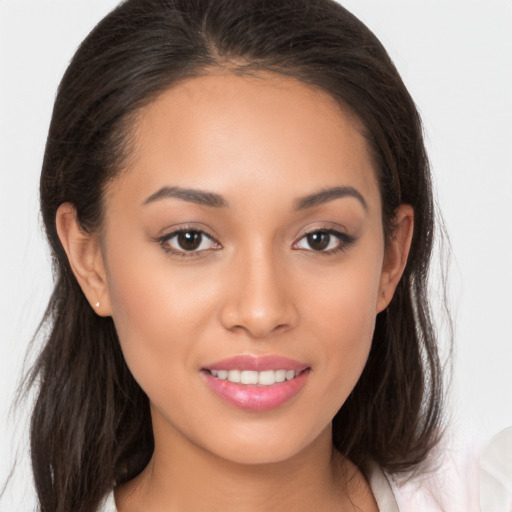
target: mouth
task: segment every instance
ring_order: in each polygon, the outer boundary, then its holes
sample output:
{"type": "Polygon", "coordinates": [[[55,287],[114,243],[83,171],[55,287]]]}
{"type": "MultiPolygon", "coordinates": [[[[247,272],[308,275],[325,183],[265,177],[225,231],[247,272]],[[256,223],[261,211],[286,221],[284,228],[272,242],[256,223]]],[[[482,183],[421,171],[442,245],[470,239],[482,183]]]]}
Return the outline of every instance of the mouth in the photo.
{"type": "Polygon", "coordinates": [[[289,369],[283,369],[258,371],[235,369],[229,370],[219,370],[215,369],[207,370],[215,379],[226,380],[233,383],[244,385],[270,386],[292,380],[299,376],[299,375],[308,368],[300,371],[289,369]]]}
{"type": "Polygon", "coordinates": [[[237,356],[230,359],[219,361],[201,369],[201,373],[207,385],[217,396],[230,405],[240,409],[252,411],[266,411],[280,407],[294,398],[305,385],[311,372],[311,368],[306,364],[291,359],[278,356],[265,356],[261,357],[247,356],[237,356]]]}

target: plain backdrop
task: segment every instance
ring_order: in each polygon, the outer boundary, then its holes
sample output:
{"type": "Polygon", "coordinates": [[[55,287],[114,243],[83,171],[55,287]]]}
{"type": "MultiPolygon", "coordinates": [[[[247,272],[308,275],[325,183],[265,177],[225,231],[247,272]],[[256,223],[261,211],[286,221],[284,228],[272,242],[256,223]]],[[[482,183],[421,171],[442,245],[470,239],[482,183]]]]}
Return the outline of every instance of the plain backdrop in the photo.
{"type": "MultiPolygon", "coordinates": [[[[394,60],[423,117],[438,199],[451,240],[452,256],[449,293],[455,322],[454,369],[451,392],[451,414],[454,432],[462,442],[481,443],[512,423],[512,336],[510,326],[512,311],[512,153],[512,0],[349,0],[342,2],[376,33],[394,60]]],[[[20,458],[13,485],[0,503],[0,511],[32,510],[31,477],[27,465],[26,408],[11,416],[9,410],[22,369],[27,347],[45,308],[51,288],[51,270],[38,215],[38,181],[45,140],[57,85],[76,47],[98,20],[118,2],[114,0],[0,0],[0,433],[0,483],[6,479],[15,456],[20,458]]],[[[441,281],[440,273],[434,272],[433,283],[441,281]]],[[[445,344],[447,330],[441,335],[445,344]]]]}

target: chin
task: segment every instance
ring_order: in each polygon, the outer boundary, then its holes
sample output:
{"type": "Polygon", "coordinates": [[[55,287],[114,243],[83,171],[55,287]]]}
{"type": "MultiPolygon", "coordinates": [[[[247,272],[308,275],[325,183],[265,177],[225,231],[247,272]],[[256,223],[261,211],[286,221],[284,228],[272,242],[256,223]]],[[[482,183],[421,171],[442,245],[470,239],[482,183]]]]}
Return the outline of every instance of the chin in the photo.
{"type": "Polygon", "coordinates": [[[319,433],[302,432],[296,427],[268,429],[265,433],[264,429],[257,429],[257,434],[250,436],[227,435],[221,442],[212,440],[211,447],[203,447],[214,454],[221,458],[237,464],[248,465],[259,465],[278,464],[298,457],[312,448],[316,449],[320,446],[327,446],[330,451],[332,444],[332,433],[331,424],[319,433]]]}
{"type": "Polygon", "coordinates": [[[225,454],[223,458],[237,464],[244,465],[262,465],[277,464],[288,461],[296,456],[300,450],[282,447],[282,448],[278,450],[271,449],[259,446],[248,446],[230,450],[225,454]]]}

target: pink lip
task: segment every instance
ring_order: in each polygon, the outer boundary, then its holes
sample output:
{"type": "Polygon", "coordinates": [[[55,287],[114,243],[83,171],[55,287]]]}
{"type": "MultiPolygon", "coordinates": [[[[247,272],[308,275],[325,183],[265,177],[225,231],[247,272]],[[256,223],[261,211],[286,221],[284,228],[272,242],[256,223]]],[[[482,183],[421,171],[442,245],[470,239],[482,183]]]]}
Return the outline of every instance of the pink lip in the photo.
{"type": "Polygon", "coordinates": [[[268,411],[283,405],[296,396],[306,383],[310,370],[306,364],[283,357],[277,356],[265,356],[261,357],[245,356],[238,356],[216,362],[202,369],[201,374],[209,387],[215,394],[229,404],[241,409],[251,411],[268,411]],[[245,385],[232,382],[214,377],[208,370],[229,370],[233,369],[259,371],[284,369],[302,372],[291,380],[269,386],[245,385]]]}
{"type": "Polygon", "coordinates": [[[240,355],[231,358],[222,360],[208,365],[202,368],[208,370],[227,370],[227,371],[235,369],[256,371],[275,370],[283,369],[288,370],[301,371],[309,367],[307,364],[281,356],[260,356],[240,355]]]}

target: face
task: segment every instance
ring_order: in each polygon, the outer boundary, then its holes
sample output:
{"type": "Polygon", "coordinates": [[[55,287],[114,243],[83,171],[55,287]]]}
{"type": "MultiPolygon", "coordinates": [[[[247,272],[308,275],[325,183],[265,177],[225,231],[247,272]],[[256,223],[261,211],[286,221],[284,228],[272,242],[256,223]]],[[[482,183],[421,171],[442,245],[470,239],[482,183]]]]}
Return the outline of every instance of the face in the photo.
{"type": "Polygon", "coordinates": [[[169,90],[141,113],[135,125],[133,155],[126,169],[110,184],[105,197],[105,218],[101,238],[103,285],[95,292],[102,304],[100,314],[112,314],[128,367],[150,400],[157,445],[166,438],[193,444],[213,454],[236,462],[253,463],[283,461],[306,449],[321,436],[330,435],[331,421],[359,379],[370,349],[376,314],[386,306],[390,294],[384,290],[388,281],[379,189],[369,150],[356,119],[343,111],[331,97],[294,80],[270,76],[254,78],[225,75],[196,77],[169,90]]]}

